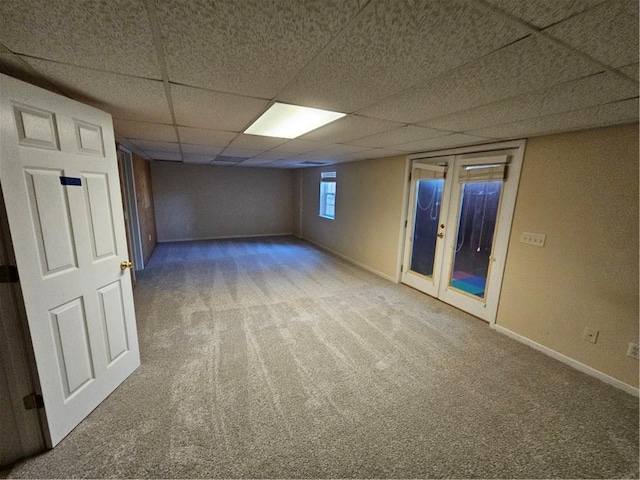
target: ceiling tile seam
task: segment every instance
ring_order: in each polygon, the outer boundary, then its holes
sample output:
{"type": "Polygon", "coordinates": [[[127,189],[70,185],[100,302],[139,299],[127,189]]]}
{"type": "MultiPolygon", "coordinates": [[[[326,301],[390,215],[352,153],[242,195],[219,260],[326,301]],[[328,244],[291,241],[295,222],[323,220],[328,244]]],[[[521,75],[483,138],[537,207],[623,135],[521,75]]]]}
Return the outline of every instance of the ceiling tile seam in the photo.
{"type": "MultiPolygon", "coordinates": [[[[426,130],[432,130],[442,132],[442,135],[438,135],[430,138],[438,138],[454,133],[460,133],[455,131],[440,128],[430,127],[425,127],[417,124],[422,122],[420,122],[415,122],[411,123],[406,123],[402,126],[398,127],[394,129],[384,131],[361,137],[351,139],[341,144],[352,146],[348,142],[360,141],[369,138],[376,137],[410,126],[426,130]]],[[[381,120],[374,117],[364,117],[376,120],[381,120]]],[[[387,146],[399,145],[400,143],[395,144],[387,144],[387,146]]],[[[371,147],[374,148],[381,148],[379,147],[371,147]]]]}
{"type": "Polygon", "coordinates": [[[6,55],[11,55],[17,59],[21,66],[25,69],[27,74],[33,77],[34,80],[41,81],[40,86],[47,85],[48,89],[56,93],[60,94],[69,98],[73,98],[73,95],[69,94],[67,90],[52,82],[47,78],[41,75],[20,55],[15,53],[8,49],[10,53],[6,53],[6,55]]]}
{"type": "MultiPolygon", "coordinates": [[[[545,87],[536,90],[532,90],[509,97],[502,98],[491,102],[468,108],[456,111],[411,124],[418,127],[438,130],[438,128],[432,127],[425,127],[418,124],[422,123],[435,121],[454,115],[463,114],[480,108],[493,106],[506,101],[516,100],[519,98],[534,94],[543,93],[549,90],[550,87],[545,87]]],[[[552,87],[555,87],[580,81],[609,72],[605,71],[601,71],[581,77],[574,78],[553,84],[552,87]]],[[[455,130],[454,133],[463,133],[468,130],[455,130]]]]}
{"type": "MultiPolygon", "coordinates": [[[[541,37],[595,64],[601,68],[627,80],[638,83],[634,78],[619,71],[615,68],[599,60],[580,49],[574,47],[547,32],[547,28],[540,29],[521,19],[504,11],[493,5],[487,3],[486,0],[475,0],[476,4],[488,11],[495,13],[502,16],[511,22],[529,29],[532,33],[541,37]]],[[[591,9],[588,9],[573,16],[580,15],[591,9]]],[[[597,5],[602,5],[603,2],[597,5]]]]}
{"type": "MultiPolygon", "coordinates": [[[[456,71],[473,64],[483,59],[484,58],[529,38],[533,34],[528,34],[524,36],[503,45],[483,55],[474,58],[468,61],[439,73],[432,77],[420,81],[410,86],[385,97],[379,99],[372,103],[358,109],[350,114],[365,116],[359,113],[360,112],[392,99],[395,97],[400,97],[412,90],[420,88],[436,80],[449,76],[456,71]]],[[[423,121],[409,123],[408,125],[416,125],[422,122],[423,121]]],[[[387,119],[375,117],[367,117],[379,120],[387,120],[387,119]]]]}
{"type": "Polygon", "coordinates": [[[474,131],[483,130],[487,128],[497,128],[529,121],[533,121],[566,114],[590,109],[603,106],[619,103],[640,98],[639,96],[605,102],[590,106],[567,110],[550,114],[538,116],[512,122],[508,122],[503,124],[491,125],[493,126],[468,130],[458,133],[462,133],[477,136],[481,136],[474,133],[474,131]]]}
{"type": "Polygon", "coordinates": [[[583,14],[592,9],[600,6],[609,1],[610,0],[603,0],[598,3],[593,4],[592,6],[588,7],[584,10],[577,12],[571,14],[561,20],[550,24],[539,30],[545,30],[552,27],[571,19],[582,14],[583,14]]]}
{"type": "Polygon", "coordinates": [[[162,81],[161,79],[118,72],[81,65],[55,60],[48,58],[25,54],[17,53],[13,53],[23,59],[30,59],[43,61],[59,65],[101,73],[107,73],[113,75],[130,78],[153,81],[158,82],[162,81]]]}
{"type": "Polygon", "coordinates": [[[599,128],[609,127],[610,126],[629,124],[633,122],[622,121],[614,122],[614,123],[610,122],[590,123],[578,126],[568,126],[564,128],[559,128],[521,135],[513,135],[505,137],[501,137],[500,139],[505,141],[512,140],[521,139],[525,140],[529,138],[551,135],[562,133],[582,131],[599,128]]]}
{"type": "MultiPolygon", "coordinates": [[[[306,70],[307,70],[314,61],[322,54],[338,42],[349,28],[369,9],[373,8],[372,5],[379,0],[367,0],[367,3],[361,7],[357,13],[353,15],[351,19],[321,48],[318,51],[303,67],[299,69],[297,73],[291,76],[290,80],[279,90],[273,98],[274,101],[306,70]]],[[[352,112],[340,112],[343,113],[354,113],[352,112]]]]}
{"type": "Polygon", "coordinates": [[[259,100],[269,101],[273,99],[269,97],[263,97],[251,95],[245,95],[223,90],[212,89],[210,88],[192,85],[174,81],[169,80],[170,85],[194,89],[198,90],[202,90],[208,92],[233,96],[259,100]]]}
{"type": "Polygon", "coordinates": [[[180,157],[184,162],[184,157],[180,140],[180,133],[177,125],[175,112],[172,97],[165,57],[162,39],[155,9],[154,0],[143,0],[146,8],[152,34],[153,41],[155,46],[160,70],[167,100],[172,120],[174,129],[178,142],[180,153],[180,157]]]}
{"type": "MultiPolygon", "coordinates": [[[[269,101],[263,110],[246,123],[239,133],[229,142],[229,146],[234,141],[270,108],[271,108],[280,94],[310,65],[313,61],[342,35],[346,28],[350,26],[354,20],[362,14],[375,0],[368,0],[366,4],[355,14],[349,22],[320,49],[318,51],[297,73],[291,77],[290,81],[285,84],[272,98],[259,98],[265,100],[269,101]]],[[[219,92],[222,93],[229,93],[227,92],[219,92]]]]}

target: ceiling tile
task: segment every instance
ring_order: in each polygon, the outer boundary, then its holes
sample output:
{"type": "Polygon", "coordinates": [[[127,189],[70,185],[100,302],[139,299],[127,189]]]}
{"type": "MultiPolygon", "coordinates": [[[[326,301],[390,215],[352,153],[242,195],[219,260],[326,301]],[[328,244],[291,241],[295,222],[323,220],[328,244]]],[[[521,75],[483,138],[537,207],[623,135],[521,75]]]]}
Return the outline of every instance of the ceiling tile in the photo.
{"type": "Polygon", "coordinates": [[[256,149],[252,149],[236,148],[228,147],[223,150],[221,154],[225,156],[232,157],[237,157],[250,158],[255,156],[263,152],[263,150],[256,149]]]}
{"type": "Polygon", "coordinates": [[[183,157],[179,153],[171,152],[164,152],[146,151],[147,154],[151,159],[158,160],[174,161],[181,162],[183,157]]]}
{"type": "Polygon", "coordinates": [[[528,92],[548,87],[556,83],[593,74],[600,70],[599,66],[539,35],[534,35],[512,45],[432,80],[427,83],[358,112],[364,115],[409,123],[415,123],[528,92]]]}
{"type": "Polygon", "coordinates": [[[224,148],[219,146],[197,145],[181,143],[181,147],[183,154],[192,154],[203,155],[216,156],[222,152],[224,148]]]}
{"type": "Polygon", "coordinates": [[[60,62],[68,64],[156,79],[161,77],[146,9],[143,1],[119,0],[100,1],[42,0],[1,0],[0,5],[0,17],[2,21],[0,32],[0,42],[16,53],[60,62]]]}
{"type": "Polygon", "coordinates": [[[492,140],[484,136],[479,136],[460,133],[455,133],[450,135],[408,143],[406,144],[393,146],[396,149],[414,153],[432,150],[457,147],[474,144],[491,142],[492,140]]]}
{"type": "Polygon", "coordinates": [[[110,113],[116,118],[166,124],[173,123],[166,97],[163,83],[160,81],[143,79],[124,75],[109,73],[26,57],[22,57],[34,70],[59,87],[74,99],[93,105],[110,113]]]}
{"type": "Polygon", "coordinates": [[[178,131],[181,141],[185,143],[207,145],[226,147],[232,139],[237,136],[237,132],[231,132],[216,130],[187,127],[178,127],[178,131]]]}
{"type": "Polygon", "coordinates": [[[627,75],[631,77],[636,79],[636,82],[639,78],[639,66],[638,62],[633,64],[629,65],[619,68],[618,70],[627,75]]]}
{"type": "Polygon", "coordinates": [[[209,2],[200,0],[193,0],[177,2],[173,0],[159,0],[157,4],[158,20],[163,37],[165,54],[170,81],[222,91],[266,98],[271,98],[290,81],[293,76],[329,42],[333,35],[341,30],[367,1],[361,0],[288,1],[238,0],[209,2]]]}
{"type": "Polygon", "coordinates": [[[528,34],[525,28],[469,2],[421,0],[412,1],[379,0],[372,1],[329,47],[320,53],[283,91],[277,98],[286,102],[350,113],[451,69],[487,54],[528,34]]]}
{"type": "Polygon", "coordinates": [[[115,137],[117,143],[122,146],[130,150],[134,153],[146,159],[150,159],[149,155],[145,152],[134,145],[127,139],[116,134],[115,137]]]}
{"type": "Polygon", "coordinates": [[[464,111],[430,120],[420,124],[429,127],[460,131],[471,130],[518,121],[614,101],[622,99],[632,98],[638,94],[638,85],[626,80],[613,73],[605,72],[574,81],[558,84],[547,89],[500,101],[464,111]]]}
{"type": "Polygon", "coordinates": [[[326,146],[326,144],[309,141],[305,140],[297,139],[293,139],[281,145],[270,150],[269,153],[279,154],[280,153],[289,154],[293,155],[305,153],[317,150],[326,146]]]}
{"type": "Polygon", "coordinates": [[[209,164],[215,159],[215,155],[196,154],[190,153],[183,153],[183,163],[204,164],[209,164]]]}
{"type": "Polygon", "coordinates": [[[329,141],[333,143],[346,143],[351,140],[368,136],[397,128],[404,124],[354,115],[348,115],[342,118],[302,136],[298,138],[305,140],[320,141],[329,141]]]}
{"type": "Polygon", "coordinates": [[[371,148],[361,146],[340,144],[336,144],[313,152],[308,153],[307,155],[321,155],[319,156],[328,155],[330,156],[348,154],[368,150],[371,148]]]}
{"type": "Polygon", "coordinates": [[[559,22],[571,16],[581,12],[603,1],[604,0],[485,0],[489,3],[503,11],[539,28],[544,28],[548,26],[559,22]]]}
{"type": "Polygon", "coordinates": [[[214,162],[211,163],[216,164],[233,164],[238,163],[244,161],[248,159],[247,157],[235,156],[220,155],[215,158],[214,162]]]}
{"type": "Polygon", "coordinates": [[[274,162],[274,159],[267,158],[263,158],[261,154],[259,156],[247,159],[243,161],[240,165],[243,166],[256,166],[269,164],[274,162]]]}
{"type": "Polygon", "coordinates": [[[177,125],[238,132],[244,130],[252,120],[258,117],[268,105],[268,101],[252,98],[172,84],[171,91],[177,125]]]}
{"type": "Polygon", "coordinates": [[[639,113],[637,98],[586,108],[514,123],[481,129],[469,132],[473,134],[491,136],[495,138],[512,138],[543,134],[553,132],[573,130],[624,123],[637,122],[639,113]]]}
{"type": "Polygon", "coordinates": [[[272,150],[268,151],[262,152],[255,156],[250,159],[253,160],[260,160],[260,159],[272,161],[276,160],[285,159],[298,155],[294,153],[281,152],[277,152],[272,150]]]}
{"type": "Polygon", "coordinates": [[[638,38],[639,34],[638,23],[638,0],[611,0],[545,30],[545,32],[607,64],[615,67],[627,65],[638,60],[638,38]]]}
{"type": "Polygon", "coordinates": [[[229,145],[230,148],[235,148],[259,150],[267,150],[287,142],[287,139],[253,135],[247,134],[239,134],[229,145]]]}
{"type": "Polygon", "coordinates": [[[140,122],[118,119],[114,119],[114,129],[116,133],[130,139],[137,139],[166,142],[176,142],[178,141],[175,129],[173,125],[169,125],[144,122],[140,122]]]}
{"type": "Polygon", "coordinates": [[[407,154],[406,151],[401,150],[387,149],[376,148],[360,152],[352,153],[344,155],[343,158],[346,158],[350,160],[358,160],[373,159],[389,157],[400,156],[404,156],[407,154]]]}
{"type": "Polygon", "coordinates": [[[287,160],[298,162],[307,161],[333,161],[338,160],[341,156],[362,151],[369,150],[369,148],[365,147],[345,145],[334,145],[315,151],[306,153],[288,158],[287,160]]]}
{"type": "Polygon", "coordinates": [[[136,140],[130,139],[130,142],[139,148],[147,152],[151,151],[158,152],[169,152],[180,153],[180,147],[178,143],[166,142],[151,141],[145,140],[136,140]]]}
{"type": "Polygon", "coordinates": [[[17,55],[13,54],[9,52],[0,52],[0,72],[4,73],[8,75],[15,71],[22,72],[26,72],[31,70],[31,68],[22,58],[17,55]]]}
{"type": "Polygon", "coordinates": [[[397,129],[349,142],[351,144],[380,148],[434,137],[443,136],[451,132],[416,126],[406,126],[397,129]]]}

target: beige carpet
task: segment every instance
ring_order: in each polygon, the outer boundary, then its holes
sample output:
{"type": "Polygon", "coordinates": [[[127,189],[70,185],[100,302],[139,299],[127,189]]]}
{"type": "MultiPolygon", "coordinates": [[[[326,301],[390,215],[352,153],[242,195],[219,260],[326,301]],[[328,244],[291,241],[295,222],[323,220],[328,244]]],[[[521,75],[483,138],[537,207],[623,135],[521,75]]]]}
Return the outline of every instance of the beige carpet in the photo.
{"type": "Polygon", "coordinates": [[[321,477],[552,478],[638,478],[638,399],[572,369],[490,329],[487,324],[405,286],[392,284],[300,241],[286,238],[160,244],[146,270],[139,275],[135,296],[143,365],[54,450],[21,463],[9,473],[10,477],[243,478],[321,477]]]}

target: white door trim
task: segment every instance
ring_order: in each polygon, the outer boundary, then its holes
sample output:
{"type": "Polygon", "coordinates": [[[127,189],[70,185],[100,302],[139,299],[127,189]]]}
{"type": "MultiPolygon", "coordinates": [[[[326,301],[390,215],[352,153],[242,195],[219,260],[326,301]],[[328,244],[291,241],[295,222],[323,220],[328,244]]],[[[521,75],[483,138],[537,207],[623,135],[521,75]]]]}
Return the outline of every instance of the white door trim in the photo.
{"type": "Polygon", "coordinates": [[[137,206],[137,198],[135,186],[135,173],[134,175],[132,152],[125,147],[119,145],[119,150],[122,154],[121,156],[123,177],[122,181],[124,186],[126,199],[125,206],[128,222],[128,233],[131,244],[131,248],[133,257],[133,266],[135,270],[144,270],[145,264],[142,246],[140,223],[137,206]]]}

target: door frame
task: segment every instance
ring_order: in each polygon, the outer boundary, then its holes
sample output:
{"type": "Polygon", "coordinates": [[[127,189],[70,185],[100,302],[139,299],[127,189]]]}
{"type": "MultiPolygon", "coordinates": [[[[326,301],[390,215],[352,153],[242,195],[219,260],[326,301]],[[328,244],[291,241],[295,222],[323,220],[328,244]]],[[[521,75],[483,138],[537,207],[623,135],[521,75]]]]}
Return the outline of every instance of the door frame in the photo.
{"type": "MultiPolygon", "coordinates": [[[[501,261],[492,266],[492,285],[498,292],[498,299],[495,304],[487,308],[487,313],[484,319],[493,327],[495,324],[505,266],[508,253],[508,246],[515,207],[517,193],[526,144],[526,140],[522,139],[463,147],[412,154],[406,156],[405,177],[402,220],[403,224],[400,234],[399,242],[401,249],[398,256],[399,260],[397,267],[396,276],[398,283],[402,281],[402,274],[403,262],[407,255],[406,249],[407,247],[406,240],[409,224],[412,223],[408,217],[410,198],[412,165],[415,160],[425,160],[436,157],[455,156],[482,156],[509,149],[515,150],[509,169],[509,179],[515,182],[515,188],[503,192],[502,206],[505,222],[499,223],[495,235],[506,239],[503,245],[495,252],[495,257],[500,257],[501,261]]],[[[450,206],[457,201],[452,196],[450,206]]],[[[477,315],[470,311],[472,315],[477,315]]]]}
{"type": "Polygon", "coordinates": [[[140,223],[138,212],[133,163],[133,153],[125,147],[118,145],[118,154],[122,169],[122,177],[121,181],[124,191],[124,195],[125,199],[124,204],[126,216],[125,221],[127,233],[130,244],[134,270],[144,270],[145,264],[142,246],[140,223]]]}
{"type": "MultiPolygon", "coordinates": [[[[6,381],[7,391],[16,428],[3,433],[14,446],[12,452],[3,452],[4,459],[0,463],[0,467],[4,467],[22,458],[36,454],[49,447],[46,422],[43,409],[26,409],[23,403],[23,398],[31,394],[40,394],[40,387],[36,371],[35,358],[31,349],[31,342],[28,330],[24,302],[19,283],[3,284],[0,293],[0,301],[3,313],[0,317],[0,367],[3,371],[6,381]]],[[[0,187],[0,265],[16,265],[3,195],[0,187]]]]}

